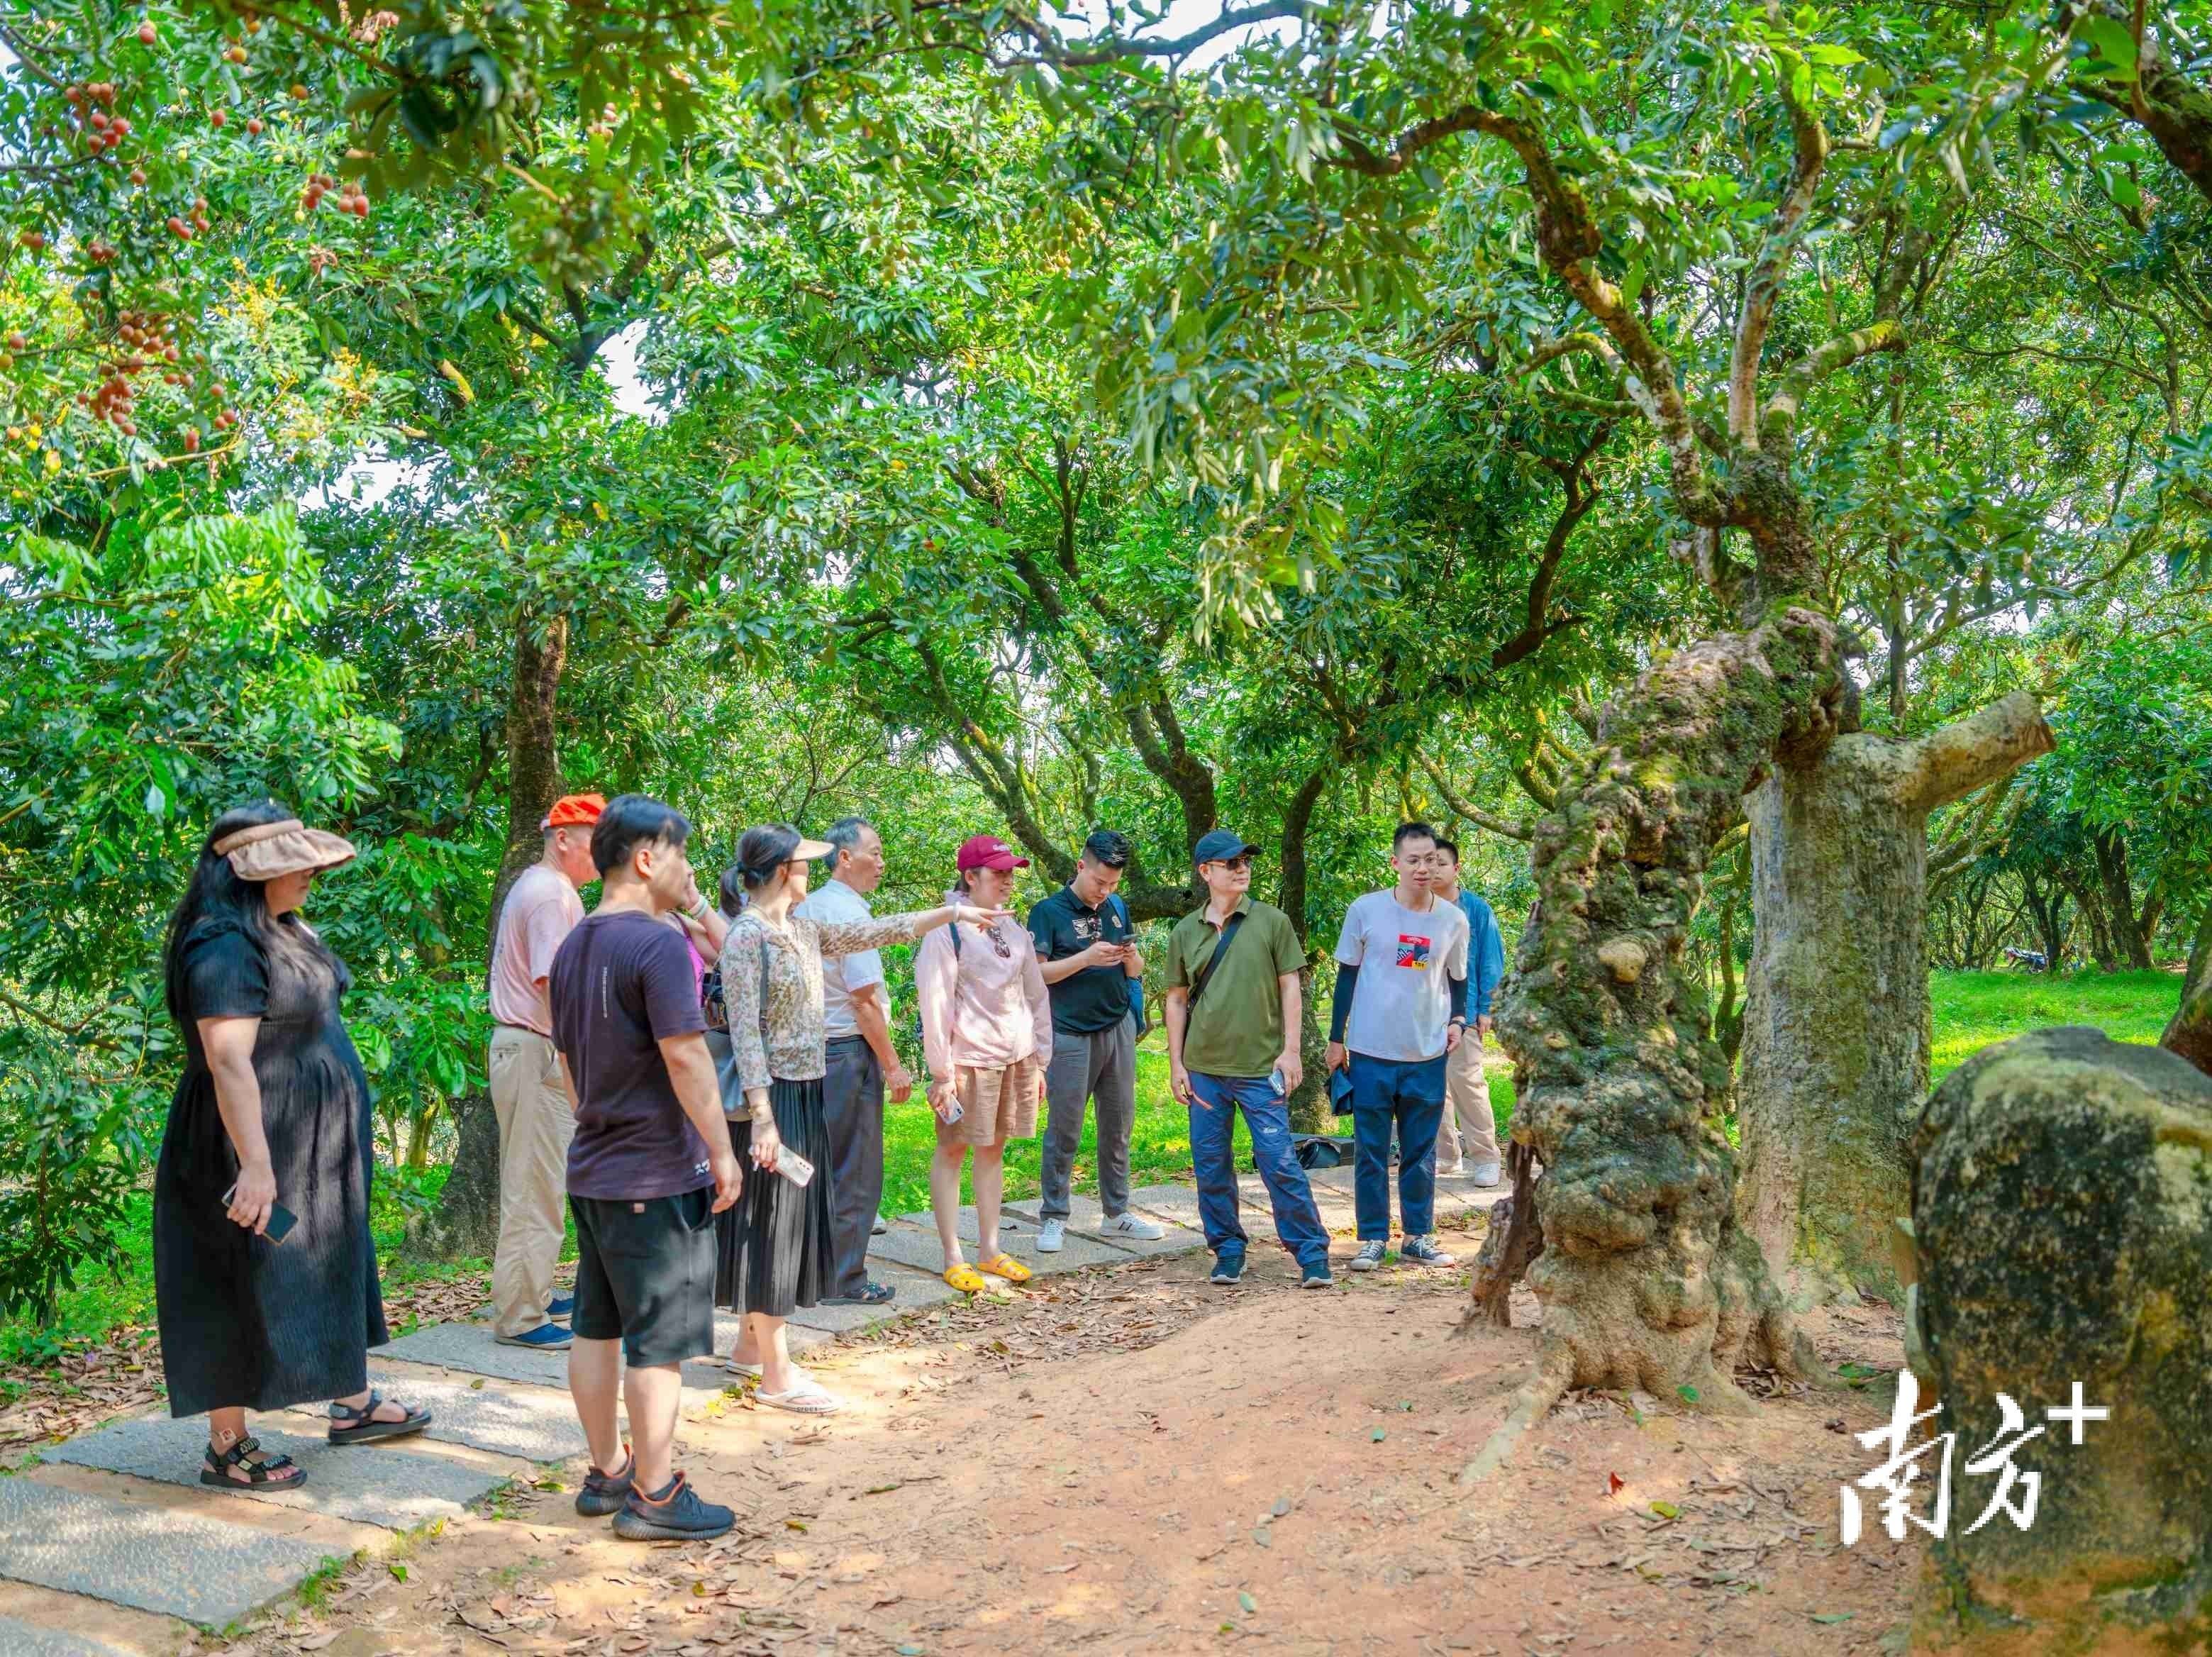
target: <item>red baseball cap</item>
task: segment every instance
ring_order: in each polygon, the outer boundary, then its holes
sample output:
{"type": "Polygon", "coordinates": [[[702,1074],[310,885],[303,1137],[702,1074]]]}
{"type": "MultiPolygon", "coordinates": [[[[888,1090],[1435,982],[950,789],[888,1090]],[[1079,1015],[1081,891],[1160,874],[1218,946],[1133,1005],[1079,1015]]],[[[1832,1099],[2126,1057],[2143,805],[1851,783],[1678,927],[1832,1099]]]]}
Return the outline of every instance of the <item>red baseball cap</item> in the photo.
{"type": "Polygon", "coordinates": [[[1019,856],[1000,838],[989,835],[977,835],[963,843],[957,856],[956,867],[960,871],[984,868],[1006,870],[1030,867],[1030,860],[1019,856]]]}
{"type": "Polygon", "coordinates": [[[541,831],[556,827],[594,825],[604,813],[606,804],[605,797],[597,793],[565,795],[555,801],[541,824],[541,831]]]}

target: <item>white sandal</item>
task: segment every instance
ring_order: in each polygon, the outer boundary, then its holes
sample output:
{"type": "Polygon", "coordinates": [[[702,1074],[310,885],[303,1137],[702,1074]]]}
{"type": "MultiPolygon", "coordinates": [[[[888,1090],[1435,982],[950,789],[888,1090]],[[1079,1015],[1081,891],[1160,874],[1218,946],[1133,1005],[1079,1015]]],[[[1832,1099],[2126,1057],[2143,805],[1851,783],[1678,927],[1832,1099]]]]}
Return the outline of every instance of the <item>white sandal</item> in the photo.
{"type": "Polygon", "coordinates": [[[744,1363],[732,1357],[724,1363],[723,1368],[729,1373],[757,1380],[763,1376],[763,1366],[754,1363],[744,1363]]]}
{"type": "Polygon", "coordinates": [[[786,1392],[774,1393],[757,1390],[753,1395],[755,1402],[774,1409],[804,1415],[822,1416],[837,1412],[842,1406],[842,1401],[810,1380],[786,1392]]]}

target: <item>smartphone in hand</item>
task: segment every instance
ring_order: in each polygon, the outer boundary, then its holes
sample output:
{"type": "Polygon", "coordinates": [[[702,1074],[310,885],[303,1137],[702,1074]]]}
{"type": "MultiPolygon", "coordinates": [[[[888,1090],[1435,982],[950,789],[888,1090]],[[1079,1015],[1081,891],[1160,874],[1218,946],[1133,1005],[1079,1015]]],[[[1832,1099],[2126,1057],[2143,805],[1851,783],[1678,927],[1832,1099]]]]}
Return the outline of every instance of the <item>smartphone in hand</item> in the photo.
{"type": "MultiPolygon", "coordinates": [[[[297,1217],[280,1203],[272,1202],[263,1234],[270,1244],[280,1244],[296,1226],[297,1217]]],[[[220,1202],[226,1209],[231,1205],[236,1188],[234,1185],[222,1195],[220,1202]]]]}
{"type": "Polygon", "coordinates": [[[811,1181],[817,1171],[814,1164],[787,1146],[779,1149],[775,1171],[791,1179],[793,1184],[803,1188],[811,1181]]]}

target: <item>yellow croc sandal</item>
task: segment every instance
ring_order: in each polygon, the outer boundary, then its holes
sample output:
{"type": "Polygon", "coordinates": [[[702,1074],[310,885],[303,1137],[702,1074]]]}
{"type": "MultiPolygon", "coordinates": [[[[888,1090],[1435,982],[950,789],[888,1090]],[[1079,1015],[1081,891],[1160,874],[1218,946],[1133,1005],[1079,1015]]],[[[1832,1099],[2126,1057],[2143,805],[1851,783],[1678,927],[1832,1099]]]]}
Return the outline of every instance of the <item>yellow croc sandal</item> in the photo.
{"type": "Polygon", "coordinates": [[[945,1282],[956,1290],[970,1295],[982,1291],[988,1286],[974,1267],[963,1263],[945,1270],[942,1275],[945,1282]]]}
{"type": "Polygon", "coordinates": [[[1030,1270],[1007,1253],[1000,1252],[990,1259],[981,1263],[980,1270],[1014,1283],[1029,1282],[1033,1275],[1030,1270]]]}

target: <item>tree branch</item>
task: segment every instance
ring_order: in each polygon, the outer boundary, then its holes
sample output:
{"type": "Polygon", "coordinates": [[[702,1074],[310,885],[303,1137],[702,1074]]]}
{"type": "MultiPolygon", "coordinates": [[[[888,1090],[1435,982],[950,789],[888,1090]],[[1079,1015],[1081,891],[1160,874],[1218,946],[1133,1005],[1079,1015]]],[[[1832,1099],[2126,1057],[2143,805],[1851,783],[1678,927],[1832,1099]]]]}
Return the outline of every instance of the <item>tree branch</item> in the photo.
{"type": "MultiPolygon", "coordinates": [[[[1802,64],[1796,52],[1778,46],[1772,49],[1784,103],[1791,128],[1795,153],[1791,178],[1747,277],[1743,305],[1734,338],[1728,389],[1727,416],[1729,437],[1748,448],[1758,449],[1760,441],[1758,378],[1761,353],[1802,224],[1814,203],[1828,153],[1828,139],[1820,121],[1795,94],[1792,72],[1802,64]]],[[[1769,22],[1778,30],[1785,27],[1778,0],[1767,0],[1769,22]]]]}
{"type": "Polygon", "coordinates": [[[1418,755],[1419,762],[1445,805],[1462,818],[1487,832],[1523,843],[1533,841],[1534,824],[1509,820],[1486,811],[1465,800],[1455,789],[1437,763],[1424,753],[1418,755]]]}
{"type": "Polygon", "coordinates": [[[1910,765],[1900,780],[1907,801],[1923,812],[1929,812],[2015,771],[2019,767],[2056,746],[2034,694],[2019,690],[1979,710],[1925,735],[1911,744],[1910,765]]]}
{"type": "Polygon", "coordinates": [[[1906,342],[1901,325],[1893,319],[1885,319],[1826,341],[1799,359],[1783,373],[1781,386],[1765,406],[1761,423],[1774,431],[1785,447],[1793,436],[1796,416],[1802,399],[1820,381],[1869,355],[1887,350],[1902,350],[1906,342]]]}

